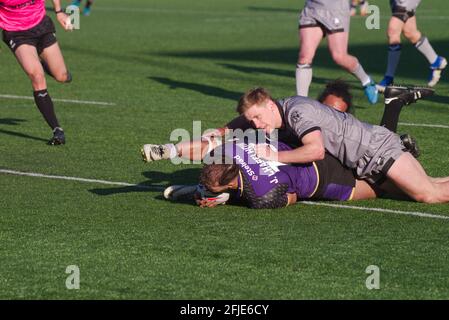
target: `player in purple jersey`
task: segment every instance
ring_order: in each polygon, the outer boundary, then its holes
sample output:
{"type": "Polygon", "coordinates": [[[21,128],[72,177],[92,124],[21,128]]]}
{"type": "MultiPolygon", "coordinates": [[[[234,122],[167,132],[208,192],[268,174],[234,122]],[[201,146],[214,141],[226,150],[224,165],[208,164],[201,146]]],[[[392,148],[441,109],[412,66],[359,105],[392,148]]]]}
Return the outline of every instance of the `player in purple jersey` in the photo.
{"type": "MultiPolygon", "coordinates": [[[[204,165],[200,177],[200,183],[209,190],[216,193],[227,192],[232,192],[231,202],[245,203],[248,207],[256,209],[285,207],[300,200],[327,200],[344,201],[376,198],[382,189],[375,190],[365,181],[357,180],[351,170],[345,167],[335,158],[328,154],[322,160],[300,165],[287,165],[270,161],[266,161],[258,157],[255,152],[255,144],[239,141],[233,141],[225,144],[221,147],[216,148],[213,153],[215,158],[230,160],[224,163],[204,165]]],[[[197,204],[203,207],[213,207],[220,203],[214,199],[205,199],[197,198],[197,204]]],[[[292,149],[279,141],[278,150],[290,150],[292,149]]],[[[395,190],[396,196],[401,196],[401,192],[390,187],[384,188],[391,193],[395,190]]]]}

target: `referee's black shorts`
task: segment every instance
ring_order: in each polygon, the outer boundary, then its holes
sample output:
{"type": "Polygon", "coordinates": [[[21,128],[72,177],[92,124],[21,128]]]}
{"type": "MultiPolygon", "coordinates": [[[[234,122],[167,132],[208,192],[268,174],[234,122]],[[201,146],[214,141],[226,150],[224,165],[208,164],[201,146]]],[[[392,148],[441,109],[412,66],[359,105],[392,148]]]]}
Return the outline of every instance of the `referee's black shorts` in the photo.
{"type": "Polygon", "coordinates": [[[27,44],[36,47],[38,54],[40,55],[44,49],[52,45],[57,42],[56,36],[55,35],[56,31],[53,22],[49,16],[44,16],[44,17],[39,24],[32,28],[24,31],[9,31],[3,30],[3,40],[14,53],[19,46],[23,44],[27,44]]]}

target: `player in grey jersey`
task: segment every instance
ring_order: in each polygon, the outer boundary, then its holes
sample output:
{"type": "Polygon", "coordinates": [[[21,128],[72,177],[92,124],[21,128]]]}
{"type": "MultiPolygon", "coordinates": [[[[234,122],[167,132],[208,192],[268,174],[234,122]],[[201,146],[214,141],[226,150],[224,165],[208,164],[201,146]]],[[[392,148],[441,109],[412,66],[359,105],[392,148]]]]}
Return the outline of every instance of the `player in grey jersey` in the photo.
{"type": "Polygon", "coordinates": [[[430,75],[428,81],[428,85],[432,87],[436,85],[440,79],[442,70],[447,66],[447,62],[445,58],[437,55],[427,38],[418,30],[415,13],[418,6],[422,0],[390,0],[392,15],[389,22],[387,34],[388,38],[388,59],[386,72],[384,78],[378,83],[378,90],[381,92],[389,85],[393,83],[396,69],[400,59],[401,51],[401,33],[423,54],[430,64],[430,75]]]}
{"type": "Polygon", "coordinates": [[[256,128],[262,129],[269,134],[278,128],[279,140],[291,145],[295,142],[299,145],[295,150],[275,152],[265,146],[257,146],[257,152],[260,157],[285,163],[306,163],[322,159],[326,151],[330,154],[339,159],[342,164],[355,170],[357,177],[375,183],[389,179],[400,189],[417,202],[434,203],[449,202],[449,177],[439,178],[433,178],[428,176],[418,161],[410,153],[402,151],[402,146],[399,136],[383,127],[375,126],[359,121],[350,114],[339,112],[316,101],[303,97],[296,96],[277,101],[273,100],[266,90],[262,88],[257,88],[249,91],[243,95],[238,104],[237,111],[244,116],[246,120],[253,123],[256,128]]]}
{"type": "Polygon", "coordinates": [[[348,45],[350,17],[350,5],[348,0],[307,0],[306,4],[299,17],[299,29],[300,47],[296,70],[296,95],[307,96],[312,79],[312,63],[317,49],[324,36],[327,36],[328,47],[334,61],[339,65],[356,76],[360,81],[364,89],[369,102],[373,104],[377,102],[378,96],[376,85],[370,76],[366,73],[356,57],[347,53],[348,45]]]}

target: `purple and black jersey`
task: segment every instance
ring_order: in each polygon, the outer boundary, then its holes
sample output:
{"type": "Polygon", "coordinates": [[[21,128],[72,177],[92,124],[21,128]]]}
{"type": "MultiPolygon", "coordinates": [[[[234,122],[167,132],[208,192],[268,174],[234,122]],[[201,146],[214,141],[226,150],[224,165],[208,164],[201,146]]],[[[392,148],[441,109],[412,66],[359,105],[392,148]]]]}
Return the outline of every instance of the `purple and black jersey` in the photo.
{"type": "MultiPolygon", "coordinates": [[[[355,183],[355,178],[351,171],[343,167],[336,159],[329,155],[323,160],[306,164],[288,165],[273,161],[269,161],[258,158],[254,150],[255,144],[241,141],[233,141],[225,144],[220,148],[226,158],[240,167],[239,171],[237,197],[245,199],[251,208],[272,208],[285,207],[288,202],[287,193],[295,193],[299,199],[306,199],[339,200],[343,201],[351,199],[355,183]]],[[[278,141],[278,151],[292,150],[286,145],[278,141]]]]}

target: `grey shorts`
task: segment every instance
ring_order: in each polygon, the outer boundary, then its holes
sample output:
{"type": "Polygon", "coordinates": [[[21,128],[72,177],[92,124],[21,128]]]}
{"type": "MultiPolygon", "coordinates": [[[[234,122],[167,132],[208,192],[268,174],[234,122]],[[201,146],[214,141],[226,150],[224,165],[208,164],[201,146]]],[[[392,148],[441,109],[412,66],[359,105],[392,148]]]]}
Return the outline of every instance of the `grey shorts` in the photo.
{"type": "Polygon", "coordinates": [[[421,1],[422,0],[390,0],[390,5],[392,10],[392,14],[393,16],[398,18],[404,22],[404,23],[410,18],[414,16],[417,8],[421,1]]]}
{"type": "Polygon", "coordinates": [[[388,171],[394,163],[404,152],[402,143],[400,137],[396,134],[383,127],[376,126],[370,140],[370,145],[368,149],[362,157],[357,163],[356,172],[358,178],[363,179],[370,183],[380,184],[384,180],[388,171]]]}
{"type": "Polygon", "coordinates": [[[349,32],[350,20],[350,11],[343,10],[338,10],[332,11],[321,8],[311,8],[306,6],[300,14],[299,19],[299,28],[318,27],[322,27],[324,34],[327,34],[341,32],[349,32]]]}

